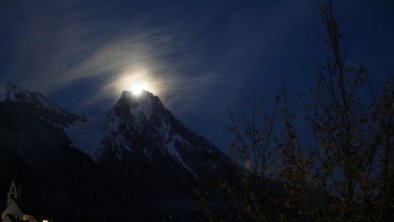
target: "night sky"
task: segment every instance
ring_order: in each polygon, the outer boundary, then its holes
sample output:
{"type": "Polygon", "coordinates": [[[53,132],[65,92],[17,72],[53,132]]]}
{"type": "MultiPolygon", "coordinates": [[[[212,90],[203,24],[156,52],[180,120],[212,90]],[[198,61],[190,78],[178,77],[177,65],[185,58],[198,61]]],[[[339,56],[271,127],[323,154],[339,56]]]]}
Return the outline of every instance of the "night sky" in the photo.
{"type": "MultiPolygon", "coordinates": [[[[324,62],[327,55],[327,48],[319,14],[319,1],[305,0],[269,1],[223,0],[101,1],[39,1],[0,0],[0,83],[10,81],[23,88],[42,92],[60,106],[76,112],[97,114],[109,108],[119,97],[121,92],[137,83],[160,97],[163,103],[186,125],[222,148],[228,145],[226,108],[237,108],[242,98],[255,95],[268,102],[284,83],[290,93],[306,92],[313,84],[318,63],[324,62]]],[[[374,84],[380,84],[387,75],[394,72],[394,0],[349,0],[337,1],[338,13],[348,48],[348,61],[365,64],[372,69],[371,79],[374,84]]]]}

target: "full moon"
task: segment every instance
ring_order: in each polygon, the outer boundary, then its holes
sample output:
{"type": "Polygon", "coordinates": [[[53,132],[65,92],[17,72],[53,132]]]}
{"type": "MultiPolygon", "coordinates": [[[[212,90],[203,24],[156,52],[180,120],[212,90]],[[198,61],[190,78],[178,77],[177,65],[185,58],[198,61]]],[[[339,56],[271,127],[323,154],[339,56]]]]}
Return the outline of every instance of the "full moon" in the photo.
{"type": "Polygon", "coordinates": [[[121,92],[125,91],[125,90],[130,92],[130,94],[136,97],[142,97],[145,91],[156,94],[160,91],[159,82],[157,78],[154,78],[152,74],[146,69],[141,68],[139,69],[125,70],[124,73],[119,74],[119,77],[106,87],[108,90],[112,90],[115,97],[121,92]]]}
{"type": "Polygon", "coordinates": [[[137,85],[132,85],[131,87],[131,91],[135,96],[139,96],[142,92],[144,90],[142,86],[143,85],[135,84],[137,85]]]}

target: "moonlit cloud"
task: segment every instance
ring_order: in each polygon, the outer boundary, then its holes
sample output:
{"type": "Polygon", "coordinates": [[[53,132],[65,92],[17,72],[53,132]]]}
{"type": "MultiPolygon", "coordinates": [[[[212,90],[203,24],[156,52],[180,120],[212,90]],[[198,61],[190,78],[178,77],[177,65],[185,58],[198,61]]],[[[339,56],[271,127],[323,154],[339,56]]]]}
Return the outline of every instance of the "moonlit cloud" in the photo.
{"type": "MultiPolygon", "coordinates": [[[[320,39],[314,28],[319,19],[308,1],[303,0],[287,1],[232,0],[220,1],[212,0],[168,1],[146,0],[114,1],[95,1],[79,0],[57,1],[40,0],[30,1],[14,0],[0,3],[0,82],[11,81],[22,87],[42,92],[60,105],[70,110],[89,113],[114,104],[122,91],[130,88],[135,82],[159,96],[163,103],[191,128],[204,135],[211,135],[210,139],[223,138],[226,107],[233,107],[246,95],[261,93],[265,96],[274,95],[284,81],[290,90],[296,92],[306,88],[312,81],[313,61],[318,62],[324,51],[324,39],[320,39]]],[[[362,41],[360,45],[367,46],[366,42],[374,42],[370,56],[384,52],[379,58],[379,63],[392,52],[390,42],[381,40],[392,34],[390,19],[392,15],[386,6],[351,0],[342,3],[350,19],[357,13],[364,17],[359,29],[366,28],[364,32],[357,32],[349,38],[362,41]],[[380,8],[387,8],[386,15],[373,13],[380,8]],[[382,20],[371,20],[367,18],[376,16],[382,20]],[[380,30],[387,30],[383,35],[380,30]]]]}
{"type": "MultiPolygon", "coordinates": [[[[54,92],[63,90],[67,91],[70,86],[81,80],[89,81],[99,78],[105,78],[104,82],[81,101],[75,109],[82,109],[94,104],[111,99],[115,102],[122,90],[126,90],[132,81],[139,81],[146,85],[147,89],[158,95],[169,106],[183,101],[182,110],[192,109],[198,104],[198,100],[191,102],[196,97],[204,98],[211,93],[211,88],[222,83],[216,80],[218,74],[209,69],[214,67],[197,67],[206,65],[199,64],[192,52],[186,52],[189,43],[184,40],[194,34],[187,25],[180,22],[168,24],[163,23],[157,25],[147,17],[143,22],[137,18],[132,17],[123,22],[107,21],[96,15],[108,13],[104,6],[90,7],[88,12],[74,9],[81,7],[77,2],[66,4],[52,4],[45,2],[41,2],[25,12],[28,20],[23,23],[16,49],[19,55],[17,67],[9,72],[6,78],[11,79],[23,87],[41,91],[48,95],[54,92]],[[194,71],[196,66],[200,71],[194,71]],[[24,69],[23,73],[17,69],[24,69]],[[95,16],[92,20],[87,18],[95,16]]],[[[20,7],[16,3],[15,8],[20,7]]]]}
{"type": "MultiPolygon", "coordinates": [[[[242,96],[242,91],[249,87],[256,88],[256,83],[246,83],[251,75],[272,76],[267,65],[275,56],[275,47],[279,38],[285,35],[287,29],[284,28],[289,19],[294,19],[299,15],[294,8],[303,8],[294,3],[278,4],[268,9],[259,4],[259,8],[239,8],[237,1],[217,4],[212,1],[197,1],[192,4],[183,3],[179,9],[155,2],[152,6],[144,2],[135,1],[122,13],[123,4],[102,4],[92,5],[84,1],[67,1],[67,3],[57,3],[45,1],[37,1],[34,6],[25,7],[19,2],[12,6],[13,10],[23,9],[26,19],[20,24],[18,36],[15,46],[18,55],[14,68],[9,70],[5,79],[11,79],[23,87],[34,90],[38,90],[50,96],[57,94],[58,102],[67,101],[68,108],[77,111],[83,111],[102,103],[114,104],[122,90],[127,90],[134,80],[144,85],[147,89],[160,97],[167,107],[179,116],[189,116],[199,110],[198,116],[208,116],[213,119],[223,118],[227,105],[242,96]]],[[[276,84],[271,81],[270,88],[276,84]]]]}
{"type": "MultiPolygon", "coordinates": [[[[298,16],[286,10],[295,6],[290,4],[280,10],[261,7],[239,8],[236,0],[218,4],[214,1],[197,1],[190,3],[183,2],[181,7],[172,7],[158,1],[132,1],[128,7],[116,3],[91,5],[86,1],[68,1],[64,3],[45,1],[35,1],[34,5],[25,6],[22,2],[13,3],[10,8],[11,14],[23,13],[26,18],[19,25],[12,51],[17,55],[2,79],[15,81],[18,85],[33,90],[38,90],[51,97],[66,108],[80,112],[102,109],[115,103],[123,90],[127,90],[135,82],[157,95],[171,111],[188,125],[198,132],[217,138],[222,137],[224,116],[227,106],[242,97],[242,90],[253,85],[245,81],[255,74],[257,67],[270,62],[279,32],[288,19],[298,16]],[[276,24],[282,25],[274,29],[266,28],[276,24]]],[[[270,76],[267,70],[259,70],[257,75],[270,76]]],[[[14,27],[14,22],[10,20],[10,24],[14,27]]]]}

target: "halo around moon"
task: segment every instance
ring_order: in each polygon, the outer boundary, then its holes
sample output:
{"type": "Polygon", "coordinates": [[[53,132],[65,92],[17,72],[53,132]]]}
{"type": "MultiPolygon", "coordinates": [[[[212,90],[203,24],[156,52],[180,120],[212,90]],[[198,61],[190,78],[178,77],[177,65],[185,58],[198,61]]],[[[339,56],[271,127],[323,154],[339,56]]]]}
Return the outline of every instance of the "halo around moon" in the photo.
{"type": "Polygon", "coordinates": [[[120,77],[114,81],[110,86],[115,94],[119,95],[118,94],[123,91],[129,91],[135,96],[140,96],[143,91],[148,91],[155,94],[158,94],[159,88],[155,82],[153,78],[151,73],[146,69],[138,68],[140,69],[136,69],[128,70],[118,76],[120,77]]]}

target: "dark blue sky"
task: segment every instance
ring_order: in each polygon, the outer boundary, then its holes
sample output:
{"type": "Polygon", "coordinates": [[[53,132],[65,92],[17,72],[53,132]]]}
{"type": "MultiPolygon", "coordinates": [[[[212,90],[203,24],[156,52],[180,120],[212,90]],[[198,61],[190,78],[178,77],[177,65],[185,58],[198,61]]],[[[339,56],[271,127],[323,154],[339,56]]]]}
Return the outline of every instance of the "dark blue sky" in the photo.
{"type": "MultiPolygon", "coordinates": [[[[306,92],[313,83],[316,64],[323,62],[327,53],[323,31],[319,18],[319,1],[302,0],[274,1],[223,0],[119,1],[27,1],[1,0],[0,5],[0,82],[11,81],[24,88],[41,91],[61,106],[79,112],[99,112],[113,104],[127,85],[134,81],[144,81],[172,112],[187,125],[219,146],[224,147],[229,143],[225,126],[227,121],[226,108],[236,107],[242,98],[254,94],[268,100],[276,93],[282,84],[286,84],[290,92],[306,92]]],[[[390,73],[394,72],[394,2],[390,0],[348,0],[337,1],[338,13],[349,50],[349,57],[352,62],[365,64],[372,69],[372,81],[378,84],[390,73]]]]}

